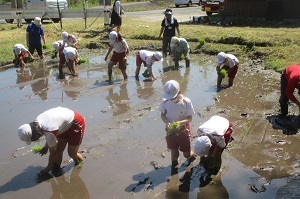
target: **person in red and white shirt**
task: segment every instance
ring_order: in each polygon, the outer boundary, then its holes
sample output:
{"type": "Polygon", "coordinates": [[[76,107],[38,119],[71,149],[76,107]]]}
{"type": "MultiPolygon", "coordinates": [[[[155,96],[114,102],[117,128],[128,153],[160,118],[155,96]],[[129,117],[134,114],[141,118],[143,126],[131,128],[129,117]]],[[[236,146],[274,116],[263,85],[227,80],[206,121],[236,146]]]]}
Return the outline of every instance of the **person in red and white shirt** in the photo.
{"type": "Polygon", "coordinates": [[[174,80],[169,80],[164,87],[164,97],[161,102],[159,108],[160,113],[161,111],[161,117],[162,121],[166,124],[166,131],[173,122],[178,122],[179,126],[175,134],[171,134],[167,133],[165,138],[167,142],[167,148],[171,150],[171,154],[172,168],[176,167],[178,165],[179,151],[182,151],[185,158],[189,158],[190,160],[194,160],[195,156],[194,152],[191,149],[191,136],[192,134],[190,130],[190,122],[192,121],[192,117],[195,113],[192,103],[190,99],[182,95],[180,90],[180,86],[178,82],[174,80]]]}
{"type": "Polygon", "coordinates": [[[220,52],[217,56],[217,61],[218,63],[216,69],[218,74],[217,83],[217,90],[220,90],[221,88],[222,76],[221,78],[220,71],[221,69],[225,69],[228,75],[228,87],[230,87],[233,85],[233,81],[237,73],[239,66],[239,61],[234,55],[230,54],[225,54],[224,52],[220,52]]]}
{"type": "Polygon", "coordinates": [[[40,152],[41,155],[45,155],[48,151],[50,152],[47,166],[39,172],[42,174],[46,174],[51,170],[54,172],[60,171],[61,167],[60,166],[62,161],[63,155],[63,151],[68,143],[68,153],[70,157],[74,160],[76,165],[83,161],[83,157],[78,152],[80,145],[81,145],[85,129],[85,122],[83,117],[78,113],[70,109],[61,107],[57,107],[48,110],[40,114],[32,123],[26,124],[21,125],[18,129],[18,135],[20,139],[30,145],[32,141],[37,141],[41,136],[45,136],[46,142],[44,146],[40,152]]]}
{"type": "Polygon", "coordinates": [[[24,69],[25,63],[24,64],[24,60],[25,58],[27,53],[29,55],[31,59],[35,59],[34,58],[30,52],[29,52],[27,48],[23,47],[25,46],[21,44],[15,44],[13,48],[14,58],[15,56],[16,65],[20,65],[18,66],[22,69],[24,69]]]}
{"type": "Polygon", "coordinates": [[[77,75],[75,69],[75,62],[76,64],[79,60],[78,54],[76,48],[71,47],[67,46],[68,47],[65,47],[62,53],[63,53],[65,60],[66,65],[68,68],[72,76],[73,74],[73,76],[77,75]]]}
{"type": "Polygon", "coordinates": [[[147,68],[143,74],[144,77],[151,77],[152,80],[156,80],[157,79],[156,76],[153,75],[152,66],[155,61],[161,61],[162,59],[162,54],[159,52],[154,52],[146,50],[139,50],[136,54],[136,67],[135,76],[136,80],[139,80],[139,74],[142,62],[146,68],[147,66],[147,68]]]}
{"type": "Polygon", "coordinates": [[[194,150],[197,155],[201,157],[205,157],[205,156],[213,158],[213,168],[209,168],[213,170],[212,174],[216,174],[219,170],[221,166],[221,156],[224,150],[231,139],[231,135],[233,131],[233,126],[231,122],[227,119],[221,116],[215,115],[210,118],[210,119],[198,127],[197,133],[199,137],[197,139],[195,145],[194,150]]]}
{"type": "Polygon", "coordinates": [[[123,74],[124,80],[127,80],[128,76],[126,72],[127,58],[128,53],[129,55],[129,48],[127,43],[125,39],[123,39],[120,33],[117,33],[117,36],[114,41],[110,39],[110,46],[106,55],[104,59],[106,61],[111,51],[114,50],[113,53],[113,54],[108,64],[108,75],[109,79],[108,80],[109,84],[113,84],[112,77],[112,69],[114,65],[119,64],[119,68],[123,74]]]}

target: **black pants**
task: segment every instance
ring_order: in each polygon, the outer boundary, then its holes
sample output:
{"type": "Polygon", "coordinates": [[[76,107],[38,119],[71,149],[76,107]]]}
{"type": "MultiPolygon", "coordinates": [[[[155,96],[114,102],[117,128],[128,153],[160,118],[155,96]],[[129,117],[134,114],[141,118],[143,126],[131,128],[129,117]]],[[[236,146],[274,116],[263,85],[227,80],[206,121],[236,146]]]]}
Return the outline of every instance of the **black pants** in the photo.
{"type": "Polygon", "coordinates": [[[286,116],[288,113],[288,103],[289,99],[286,94],[287,78],[286,80],[285,74],[285,70],[282,71],[281,80],[281,93],[279,101],[281,110],[281,114],[284,116],[286,116]]]}
{"type": "Polygon", "coordinates": [[[163,37],[163,45],[162,49],[163,53],[163,57],[167,57],[168,51],[170,55],[171,51],[170,46],[171,41],[171,37],[163,37]]]}

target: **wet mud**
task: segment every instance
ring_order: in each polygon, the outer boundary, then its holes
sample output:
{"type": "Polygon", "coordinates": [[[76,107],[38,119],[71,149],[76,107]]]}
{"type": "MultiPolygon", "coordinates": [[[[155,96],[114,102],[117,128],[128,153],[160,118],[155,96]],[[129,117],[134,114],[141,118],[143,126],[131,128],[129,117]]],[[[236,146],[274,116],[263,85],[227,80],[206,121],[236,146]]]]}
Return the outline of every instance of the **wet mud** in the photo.
{"type": "Polygon", "coordinates": [[[88,58],[89,62],[78,66],[79,77],[66,76],[65,80],[57,78],[56,60],[36,61],[27,65],[24,71],[11,67],[0,72],[0,112],[2,116],[1,124],[2,128],[0,146],[1,151],[0,158],[0,197],[5,198],[123,198],[246,198],[299,198],[299,167],[299,121],[297,107],[291,104],[289,118],[283,119],[278,118],[279,74],[265,69],[262,61],[243,60],[232,88],[226,88],[227,79],[223,79],[224,89],[216,91],[215,57],[201,55],[191,56],[191,68],[185,68],[183,62],[179,70],[172,70],[172,61],[168,59],[154,65],[154,74],[159,77],[155,82],[147,81],[140,73],[140,82],[134,79],[135,63],[134,53],[129,57],[127,69],[129,76],[128,81],[123,81],[119,70],[115,68],[113,74],[114,85],[108,85],[103,53],[91,50],[83,50],[80,55],[88,58]],[[182,93],[191,99],[196,112],[191,125],[194,134],[192,146],[195,140],[197,127],[213,115],[218,114],[230,119],[234,125],[233,140],[224,152],[221,170],[217,175],[208,175],[200,164],[199,156],[191,163],[180,154],[178,170],[171,169],[170,154],[166,147],[164,126],[157,109],[163,94],[162,87],[169,79],[175,79],[180,83],[182,93]],[[20,141],[16,132],[20,125],[31,121],[43,111],[56,106],[64,106],[80,112],[86,118],[86,133],[79,151],[85,158],[83,164],[76,167],[65,152],[63,162],[63,173],[58,175],[50,174],[41,178],[36,175],[47,163],[47,156],[41,156],[31,153],[31,147],[20,141]]]}

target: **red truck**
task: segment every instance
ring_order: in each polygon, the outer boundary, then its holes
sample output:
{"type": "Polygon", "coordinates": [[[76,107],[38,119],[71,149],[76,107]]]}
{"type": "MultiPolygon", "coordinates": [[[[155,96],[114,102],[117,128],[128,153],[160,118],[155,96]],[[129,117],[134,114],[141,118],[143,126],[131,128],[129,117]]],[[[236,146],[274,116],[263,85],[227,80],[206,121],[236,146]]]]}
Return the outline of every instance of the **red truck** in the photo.
{"type": "Polygon", "coordinates": [[[224,0],[202,0],[201,7],[202,5],[202,11],[205,11],[208,16],[211,16],[213,12],[214,13],[218,13],[223,10],[224,10],[224,0]]]}

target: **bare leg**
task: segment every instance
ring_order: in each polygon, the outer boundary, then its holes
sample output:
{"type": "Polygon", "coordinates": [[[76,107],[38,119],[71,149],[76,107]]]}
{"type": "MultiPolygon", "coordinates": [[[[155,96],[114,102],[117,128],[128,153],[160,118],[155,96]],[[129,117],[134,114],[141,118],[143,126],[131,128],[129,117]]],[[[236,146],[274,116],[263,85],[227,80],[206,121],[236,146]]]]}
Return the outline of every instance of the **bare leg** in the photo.
{"type": "Polygon", "coordinates": [[[178,161],[179,155],[179,150],[177,149],[171,149],[171,162],[178,161]]]}
{"type": "Polygon", "coordinates": [[[128,76],[126,72],[126,69],[122,69],[121,71],[123,75],[125,81],[126,79],[127,81],[128,76]]]}
{"type": "Polygon", "coordinates": [[[233,78],[229,78],[228,81],[228,87],[231,87],[233,85],[233,81],[234,79],[233,78]]]}
{"type": "Polygon", "coordinates": [[[141,66],[136,66],[135,77],[137,80],[139,78],[139,74],[141,66]]]}
{"type": "Polygon", "coordinates": [[[58,138],[57,149],[56,155],[55,158],[55,164],[56,164],[60,167],[62,160],[63,156],[63,152],[66,146],[67,142],[65,139],[62,139],[58,138]]]}
{"type": "Polygon", "coordinates": [[[108,65],[108,74],[109,80],[108,80],[111,85],[112,83],[112,69],[115,64],[114,62],[110,61],[108,65]]]}
{"type": "Polygon", "coordinates": [[[68,145],[68,153],[71,158],[75,161],[75,165],[77,165],[83,161],[83,159],[82,155],[78,153],[78,152],[80,145],[74,146],[68,145]]]}
{"type": "Polygon", "coordinates": [[[221,87],[221,85],[222,79],[220,75],[218,75],[217,82],[217,89],[218,91],[221,87]]]}

